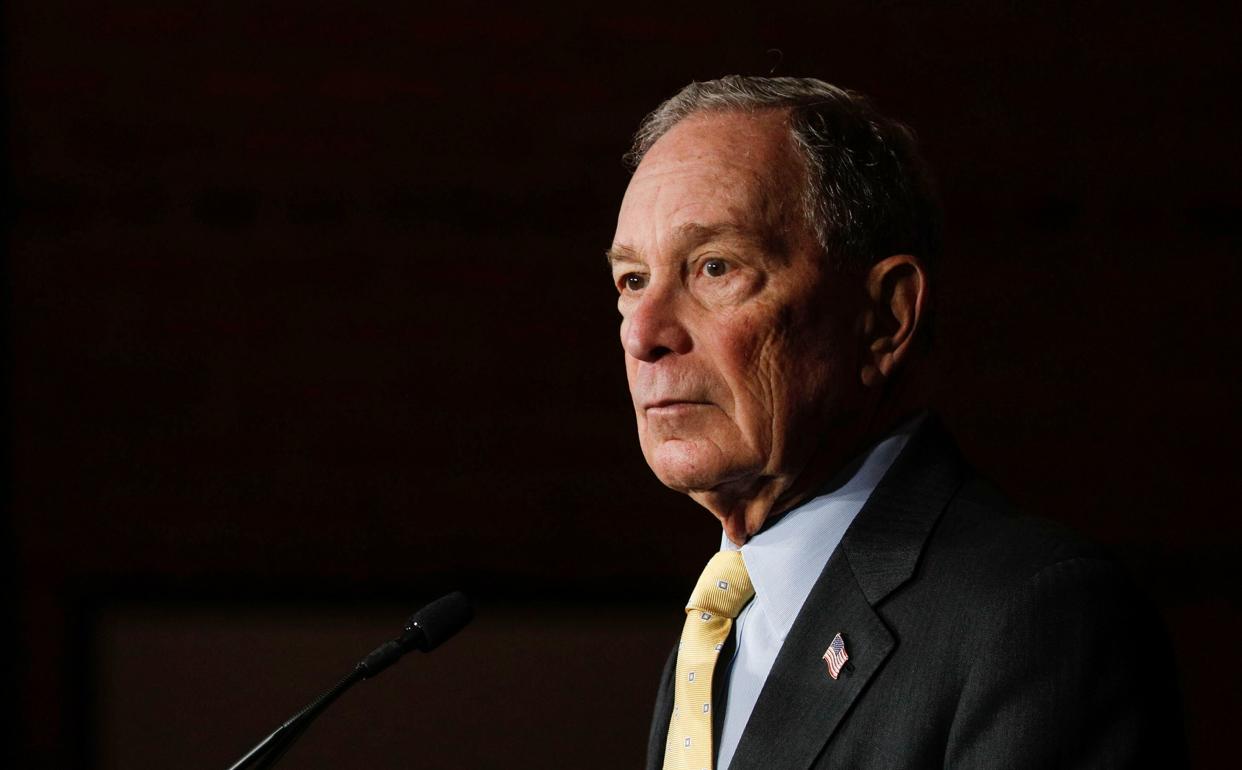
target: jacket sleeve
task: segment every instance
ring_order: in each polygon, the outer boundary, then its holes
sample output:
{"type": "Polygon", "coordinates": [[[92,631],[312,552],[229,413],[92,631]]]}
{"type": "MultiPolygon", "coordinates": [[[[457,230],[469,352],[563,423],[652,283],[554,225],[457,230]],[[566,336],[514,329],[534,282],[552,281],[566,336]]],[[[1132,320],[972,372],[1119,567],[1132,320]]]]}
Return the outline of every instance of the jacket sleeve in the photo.
{"type": "Polygon", "coordinates": [[[1098,558],[1075,558],[1046,566],[1001,601],[986,622],[954,716],[946,750],[946,768],[1077,768],[1184,767],[1187,763],[1175,669],[1175,656],[1158,616],[1114,563],[1098,558]]]}

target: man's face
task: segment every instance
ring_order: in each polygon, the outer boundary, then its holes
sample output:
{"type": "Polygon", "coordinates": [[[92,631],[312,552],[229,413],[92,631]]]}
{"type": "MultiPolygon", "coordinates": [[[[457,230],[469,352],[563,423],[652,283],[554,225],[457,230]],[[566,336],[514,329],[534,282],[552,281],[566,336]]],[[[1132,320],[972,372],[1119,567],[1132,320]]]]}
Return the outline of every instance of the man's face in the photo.
{"type": "Polygon", "coordinates": [[[843,278],[827,271],[822,252],[802,213],[803,165],[791,144],[784,112],[704,113],[685,118],[653,145],[634,174],[623,201],[610,258],[622,316],[621,337],[642,449],[649,465],[664,484],[686,493],[721,493],[743,498],[773,484],[787,488],[819,451],[829,428],[847,411],[860,389],[852,324],[857,305],[843,278]]]}

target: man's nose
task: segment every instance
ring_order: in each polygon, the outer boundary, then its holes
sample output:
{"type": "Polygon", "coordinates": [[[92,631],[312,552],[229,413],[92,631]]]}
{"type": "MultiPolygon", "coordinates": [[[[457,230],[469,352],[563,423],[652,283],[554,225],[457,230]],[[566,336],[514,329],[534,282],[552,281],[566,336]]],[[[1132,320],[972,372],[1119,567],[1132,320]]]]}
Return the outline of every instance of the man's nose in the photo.
{"type": "Polygon", "coordinates": [[[692,346],[691,337],[682,319],[683,310],[677,290],[668,286],[657,288],[650,285],[622,323],[622,343],[627,354],[640,361],[653,362],[671,353],[682,354],[688,353],[692,346]]]}

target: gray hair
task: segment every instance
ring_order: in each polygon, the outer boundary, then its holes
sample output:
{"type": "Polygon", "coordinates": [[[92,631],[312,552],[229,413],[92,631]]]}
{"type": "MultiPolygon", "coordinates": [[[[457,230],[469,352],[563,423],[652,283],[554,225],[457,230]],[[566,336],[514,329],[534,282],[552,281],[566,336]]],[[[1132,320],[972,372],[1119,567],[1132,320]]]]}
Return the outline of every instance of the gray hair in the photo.
{"type": "Polygon", "coordinates": [[[641,123],[626,161],[634,170],[654,143],[685,117],[701,112],[748,112],[768,110],[789,110],[791,136],[807,167],[807,182],[802,201],[804,215],[833,266],[846,270],[863,269],[891,254],[909,253],[919,257],[930,271],[938,259],[940,248],[940,211],[926,165],[919,154],[913,132],[901,123],[879,114],[865,96],[811,78],[727,76],[716,80],[691,83],[654,110],[641,123]]]}

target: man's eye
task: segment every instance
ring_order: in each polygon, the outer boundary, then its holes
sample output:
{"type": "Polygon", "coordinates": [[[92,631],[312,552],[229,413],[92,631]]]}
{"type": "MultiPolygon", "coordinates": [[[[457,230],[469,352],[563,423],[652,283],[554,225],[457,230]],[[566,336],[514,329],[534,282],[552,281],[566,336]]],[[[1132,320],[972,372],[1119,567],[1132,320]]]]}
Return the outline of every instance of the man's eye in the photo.
{"type": "Polygon", "coordinates": [[[636,274],[626,274],[621,280],[623,290],[636,291],[645,287],[646,283],[646,277],[636,274]]]}
{"type": "Polygon", "coordinates": [[[719,277],[725,274],[729,270],[729,266],[725,261],[718,259],[712,259],[705,262],[703,266],[703,270],[705,274],[711,277],[719,277]]]}

